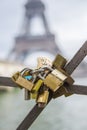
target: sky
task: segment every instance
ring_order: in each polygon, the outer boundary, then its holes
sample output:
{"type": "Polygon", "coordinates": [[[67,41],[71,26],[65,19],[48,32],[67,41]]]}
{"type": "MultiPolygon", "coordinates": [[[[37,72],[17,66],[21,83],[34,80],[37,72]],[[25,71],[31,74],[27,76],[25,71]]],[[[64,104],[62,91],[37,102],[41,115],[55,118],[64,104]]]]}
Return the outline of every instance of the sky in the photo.
{"type": "MultiPolygon", "coordinates": [[[[46,6],[46,15],[49,25],[51,32],[55,34],[56,38],[56,42],[57,44],[64,53],[66,57],[67,57],[71,58],[74,54],[81,46],[87,39],[87,0],[43,0],[43,1],[46,6]]],[[[20,32],[23,21],[24,11],[24,5],[26,2],[26,0],[0,0],[0,58],[2,59],[6,58],[7,55],[13,46],[14,44],[14,39],[20,32]]],[[[37,33],[38,31],[36,30],[40,30],[40,27],[37,21],[36,23],[36,27],[35,29],[37,33]]]]}

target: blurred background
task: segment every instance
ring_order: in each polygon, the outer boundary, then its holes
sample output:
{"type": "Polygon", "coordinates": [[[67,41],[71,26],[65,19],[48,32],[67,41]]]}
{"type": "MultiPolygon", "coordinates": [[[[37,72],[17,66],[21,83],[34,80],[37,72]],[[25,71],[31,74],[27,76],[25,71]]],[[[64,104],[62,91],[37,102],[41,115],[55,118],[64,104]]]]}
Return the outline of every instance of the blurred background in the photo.
{"type": "MultiPolygon", "coordinates": [[[[0,49],[0,75],[5,76],[10,76],[18,70],[20,70],[26,66],[35,68],[37,64],[37,57],[41,56],[45,56],[53,60],[56,54],[59,53],[63,55],[68,61],[71,59],[81,46],[87,39],[87,1],[85,0],[45,0],[20,0],[16,1],[12,0],[1,0],[0,9],[0,49]]],[[[87,106],[86,104],[87,100],[87,96],[74,95],[67,98],[63,96],[55,100],[52,100],[50,104],[46,108],[35,122],[29,130],[49,130],[47,129],[54,130],[87,130],[87,106]]],[[[23,90],[15,89],[10,89],[12,88],[7,89],[4,87],[0,87],[0,130],[15,130],[20,123],[31,109],[35,103],[34,101],[24,101],[23,96],[23,90]]],[[[86,80],[87,82],[87,58],[86,57],[73,76],[78,84],[87,85],[86,80]]]]}

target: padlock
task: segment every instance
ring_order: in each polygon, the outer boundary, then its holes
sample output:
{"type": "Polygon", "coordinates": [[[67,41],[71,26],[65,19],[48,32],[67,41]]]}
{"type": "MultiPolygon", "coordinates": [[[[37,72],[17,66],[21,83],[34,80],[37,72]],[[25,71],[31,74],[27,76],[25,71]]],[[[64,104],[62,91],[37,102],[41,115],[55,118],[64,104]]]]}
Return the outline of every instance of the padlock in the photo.
{"type": "Polygon", "coordinates": [[[58,54],[54,60],[53,63],[53,67],[61,72],[65,75],[67,76],[66,82],[69,84],[73,84],[74,82],[74,81],[71,76],[70,76],[63,70],[65,65],[66,65],[67,61],[65,58],[58,54]]]}
{"type": "Polygon", "coordinates": [[[57,91],[57,89],[59,89],[64,83],[64,82],[67,78],[67,76],[60,71],[56,69],[55,69],[51,72],[52,73],[48,75],[44,81],[44,84],[50,88],[53,92],[57,91]]]}
{"type": "MultiPolygon", "coordinates": [[[[30,91],[26,89],[25,88],[24,93],[25,100],[29,100],[31,97],[30,95],[30,91]]],[[[31,80],[32,78],[32,76],[31,75],[27,75],[23,77],[27,80],[31,80]]],[[[27,73],[25,74],[30,74],[28,73],[27,73]]]]}
{"type": "Polygon", "coordinates": [[[39,79],[36,83],[31,91],[31,97],[32,99],[36,99],[38,94],[38,92],[43,83],[43,80],[39,79]]]}
{"type": "Polygon", "coordinates": [[[65,64],[66,66],[67,60],[65,58],[58,54],[55,58],[52,64],[53,67],[57,69],[62,68],[64,68],[65,64]]]}
{"type": "Polygon", "coordinates": [[[44,84],[54,92],[58,89],[61,88],[59,87],[63,85],[63,81],[55,76],[51,73],[51,74],[48,75],[44,80],[44,84]]]}
{"type": "Polygon", "coordinates": [[[60,71],[56,69],[55,68],[52,72],[52,74],[61,80],[64,81],[67,79],[67,76],[65,75],[60,71]]]}
{"type": "Polygon", "coordinates": [[[44,90],[43,93],[39,94],[37,100],[36,101],[38,105],[38,107],[45,107],[48,101],[49,93],[49,91],[48,90],[44,90]]]}
{"type": "Polygon", "coordinates": [[[12,76],[12,80],[18,84],[20,86],[29,90],[30,91],[31,91],[34,85],[33,83],[27,80],[21,76],[20,72],[18,72],[12,76]]]}
{"type": "MultiPolygon", "coordinates": [[[[55,93],[54,91],[53,98],[61,97],[59,96],[65,95],[65,97],[71,96],[73,93],[71,93],[67,92],[66,87],[65,89],[64,85],[63,83],[63,87],[62,85],[55,93]]],[[[59,71],[67,77],[64,82],[65,84],[69,85],[67,84],[73,84],[74,82],[74,81],[70,75],[69,77],[69,73],[68,75],[63,69],[59,68],[59,71]]],[[[61,79],[61,75],[57,75],[60,76],[61,79]]],[[[62,78],[63,80],[63,75],[62,78]]],[[[54,70],[54,72],[55,72],[55,71],[54,70]]]]}
{"type": "Polygon", "coordinates": [[[32,89],[31,93],[32,92],[33,93],[38,92],[43,83],[43,80],[39,79],[36,83],[32,89]]]}
{"type": "Polygon", "coordinates": [[[38,93],[39,92],[34,92],[32,93],[31,91],[30,96],[30,98],[33,99],[37,99],[38,93]]]}
{"type": "Polygon", "coordinates": [[[30,91],[26,89],[24,89],[24,96],[25,98],[23,99],[28,100],[31,98],[30,95],[30,91]]]}
{"type": "Polygon", "coordinates": [[[74,82],[73,78],[67,73],[65,72],[66,71],[60,68],[58,70],[66,76],[68,77],[66,78],[65,82],[69,84],[73,84],[74,82]]]}
{"type": "MultiPolygon", "coordinates": [[[[22,76],[27,80],[31,80],[32,78],[32,76],[30,74],[30,70],[26,70],[25,68],[24,74],[22,69],[22,76]]],[[[28,100],[31,98],[30,93],[30,91],[29,90],[25,88],[24,91],[24,96],[25,98],[23,99],[28,100]]]]}

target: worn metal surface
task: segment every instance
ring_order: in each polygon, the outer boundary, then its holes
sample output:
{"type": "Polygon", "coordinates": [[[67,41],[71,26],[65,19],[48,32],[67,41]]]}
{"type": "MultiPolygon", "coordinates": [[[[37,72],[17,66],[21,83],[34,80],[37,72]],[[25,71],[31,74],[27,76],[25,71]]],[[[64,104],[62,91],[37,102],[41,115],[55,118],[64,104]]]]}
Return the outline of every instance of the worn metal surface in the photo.
{"type": "Polygon", "coordinates": [[[74,94],[87,95],[87,86],[79,85],[69,85],[71,86],[66,86],[66,87],[68,91],[69,92],[74,94]]]}
{"type": "Polygon", "coordinates": [[[74,71],[82,61],[85,57],[87,54],[87,40],[80,49],[72,59],[66,66],[65,69],[67,73],[71,75],[73,73],[71,72],[75,72],[74,71]]]}
{"type": "Polygon", "coordinates": [[[14,87],[18,87],[18,85],[14,83],[10,77],[0,77],[0,86],[5,86],[14,87]]]}
{"type": "MultiPolygon", "coordinates": [[[[42,112],[44,108],[37,107],[39,106],[36,104],[25,118],[16,130],[27,130],[36,119],[40,114],[42,112]]],[[[48,104],[52,98],[52,92],[50,92],[49,95],[48,104]]]]}

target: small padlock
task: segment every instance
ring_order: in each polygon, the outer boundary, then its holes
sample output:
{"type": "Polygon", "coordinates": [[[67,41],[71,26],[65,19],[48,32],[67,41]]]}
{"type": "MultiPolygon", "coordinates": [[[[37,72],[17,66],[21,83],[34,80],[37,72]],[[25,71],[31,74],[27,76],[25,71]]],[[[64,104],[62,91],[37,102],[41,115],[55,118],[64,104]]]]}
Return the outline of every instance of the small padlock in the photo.
{"type": "MultiPolygon", "coordinates": [[[[24,94],[25,100],[29,100],[31,98],[30,91],[29,90],[25,88],[24,90],[24,94]]],[[[28,70],[24,72],[22,76],[27,80],[31,80],[32,78],[31,74],[30,76],[29,73],[31,71],[28,70]]]]}
{"type": "Polygon", "coordinates": [[[29,90],[30,91],[31,91],[34,85],[33,83],[27,80],[21,76],[20,72],[18,72],[12,76],[12,80],[18,84],[20,86],[29,90]]]}
{"type": "Polygon", "coordinates": [[[31,98],[30,93],[30,91],[26,89],[24,89],[24,98],[25,100],[29,100],[31,98]]]}
{"type": "Polygon", "coordinates": [[[30,92],[35,93],[36,92],[37,93],[42,85],[43,84],[43,80],[39,79],[36,83],[32,89],[32,91],[30,92]]]}
{"type": "MultiPolygon", "coordinates": [[[[53,98],[61,97],[59,96],[65,95],[65,97],[71,96],[72,94],[73,93],[68,93],[65,87],[64,88],[64,83],[63,86],[61,86],[55,93],[54,91],[53,98]]],[[[68,76],[70,75],[66,73],[63,69],[59,68],[59,71],[67,77],[64,82],[66,84],[73,84],[74,82],[74,81],[71,76],[68,76]]],[[[60,79],[62,77],[63,80],[63,76],[60,75],[60,79]]],[[[59,75],[58,74],[58,76],[59,76],[59,75]]]]}
{"type": "Polygon", "coordinates": [[[59,69],[60,68],[64,68],[65,64],[66,66],[67,60],[65,58],[58,54],[55,58],[52,64],[54,68],[59,69]]]}
{"type": "Polygon", "coordinates": [[[63,81],[55,76],[51,73],[51,74],[48,75],[44,80],[44,84],[54,92],[58,89],[61,88],[59,87],[63,85],[63,81]]]}
{"type": "Polygon", "coordinates": [[[52,74],[61,80],[64,81],[67,79],[67,76],[60,71],[56,69],[55,68],[52,72],[52,74]]]}
{"type": "Polygon", "coordinates": [[[74,82],[73,78],[67,73],[65,72],[66,71],[60,68],[58,70],[66,76],[68,77],[66,78],[65,82],[69,84],[73,84],[74,82]]]}
{"type": "Polygon", "coordinates": [[[49,93],[49,91],[48,90],[44,90],[44,92],[38,95],[38,97],[36,101],[38,105],[38,107],[45,107],[48,101],[49,93]]]}
{"type": "Polygon", "coordinates": [[[43,83],[43,80],[39,79],[36,83],[31,91],[31,97],[32,99],[36,99],[38,94],[38,92],[43,83]]]}
{"type": "Polygon", "coordinates": [[[30,98],[33,99],[37,99],[38,93],[39,92],[32,92],[34,93],[30,93],[30,98]]]}

